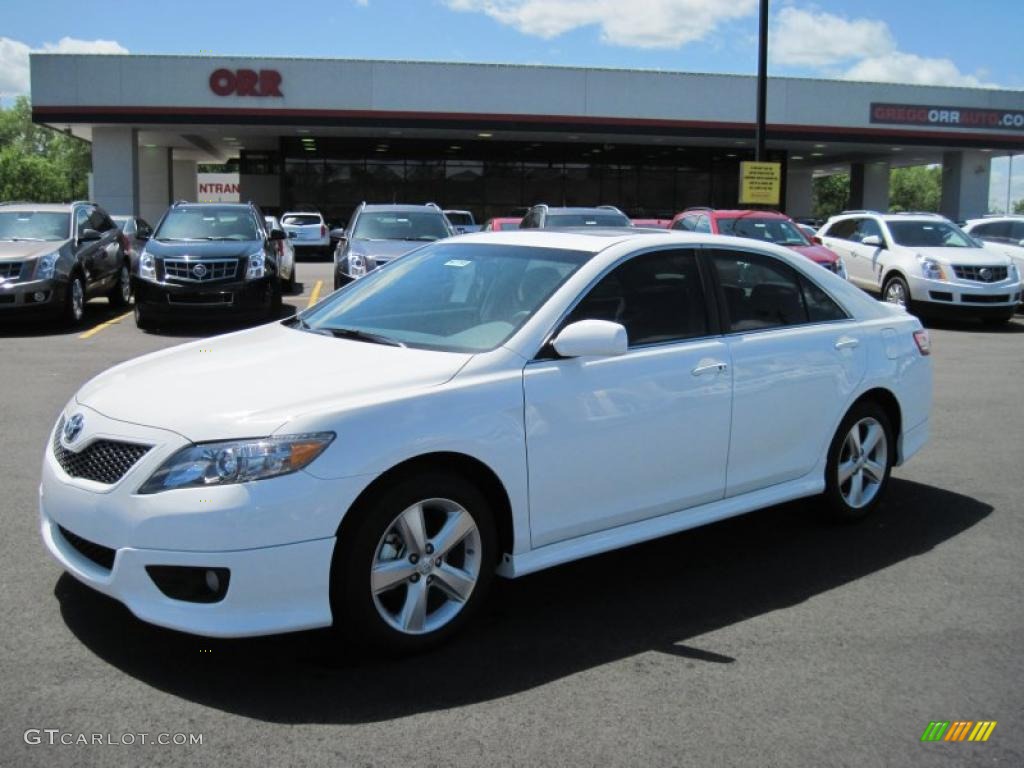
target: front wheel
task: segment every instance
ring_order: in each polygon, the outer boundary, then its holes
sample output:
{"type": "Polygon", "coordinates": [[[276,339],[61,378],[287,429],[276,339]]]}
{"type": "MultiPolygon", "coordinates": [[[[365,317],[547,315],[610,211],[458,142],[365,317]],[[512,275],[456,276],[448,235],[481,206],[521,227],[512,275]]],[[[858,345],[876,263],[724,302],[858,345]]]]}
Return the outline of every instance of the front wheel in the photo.
{"type": "Polygon", "coordinates": [[[453,634],[470,618],[484,598],[496,565],[496,538],[492,514],[485,496],[472,484],[455,475],[436,472],[421,472],[394,483],[350,514],[358,515],[358,522],[343,532],[336,550],[332,572],[332,604],[337,628],[359,644],[400,652],[415,652],[431,646],[453,634]]]}
{"type": "Polygon", "coordinates": [[[117,281],[108,294],[108,300],[112,306],[120,308],[127,306],[130,302],[132,293],[128,265],[123,265],[119,271],[117,281]]]}
{"type": "Polygon", "coordinates": [[[141,304],[137,301],[134,307],[134,317],[137,328],[144,331],[152,330],[155,327],[151,313],[141,304]]]}
{"type": "Polygon", "coordinates": [[[909,288],[905,280],[899,276],[892,276],[886,280],[883,290],[883,298],[886,302],[895,304],[904,308],[910,313],[912,310],[912,302],[909,288]]]}
{"type": "Polygon", "coordinates": [[[85,295],[85,282],[80,274],[76,273],[72,275],[68,286],[62,313],[65,324],[72,327],[79,325],[84,317],[85,295]]]}
{"type": "Polygon", "coordinates": [[[982,324],[989,327],[999,327],[1004,326],[1010,322],[1013,318],[1014,312],[1007,313],[1009,314],[982,318],[982,324]]]}
{"type": "Polygon", "coordinates": [[[876,508],[884,494],[895,457],[896,445],[888,415],[876,402],[863,402],[854,406],[841,423],[830,446],[826,469],[826,488],[823,499],[832,518],[850,521],[863,518],[876,508]]]}

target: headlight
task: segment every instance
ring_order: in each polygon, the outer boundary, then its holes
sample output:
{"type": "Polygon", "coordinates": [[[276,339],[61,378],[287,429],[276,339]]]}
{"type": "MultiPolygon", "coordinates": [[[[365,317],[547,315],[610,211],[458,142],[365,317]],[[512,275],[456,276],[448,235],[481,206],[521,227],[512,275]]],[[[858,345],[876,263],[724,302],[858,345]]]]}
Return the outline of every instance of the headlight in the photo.
{"type": "Polygon", "coordinates": [[[1019,270],[1015,264],[1010,264],[1008,268],[1008,275],[1011,280],[1015,281],[1019,281],[1019,270]]]}
{"type": "Polygon", "coordinates": [[[56,263],[60,255],[59,252],[52,252],[41,257],[37,263],[35,277],[37,279],[50,279],[53,277],[56,263]]]}
{"type": "Polygon", "coordinates": [[[138,266],[139,268],[139,278],[155,282],[157,280],[156,271],[156,262],[153,255],[145,251],[143,251],[139,258],[138,266]]]}
{"type": "Polygon", "coordinates": [[[335,437],[334,433],[322,432],[251,440],[202,443],[183,448],[168,459],[138,491],[142,494],[151,494],[174,489],[240,483],[281,476],[304,468],[322,453],[335,437]]]}
{"type": "Polygon", "coordinates": [[[840,257],[836,263],[836,274],[840,277],[844,279],[848,279],[848,276],[844,260],[840,257]]]}
{"type": "Polygon", "coordinates": [[[919,255],[918,258],[921,264],[922,273],[925,278],[943,281],[947,280],[947,278],[942,265],[933,259],[923,257],[919,255]]]}
{"type": "Polygon", "coordinates": [[[248,268],[246,278],[250,280],[261,278],[266,274],[266,259],[262,250],[248,255],[248,268]]]}
{"type": "Polygon", "coordinates": [[[367,272],[367,266],[366,259],[362,254],[354,253],[350,253],[348,257],[348,274],[352,277],[364,276],[367,272]]]}

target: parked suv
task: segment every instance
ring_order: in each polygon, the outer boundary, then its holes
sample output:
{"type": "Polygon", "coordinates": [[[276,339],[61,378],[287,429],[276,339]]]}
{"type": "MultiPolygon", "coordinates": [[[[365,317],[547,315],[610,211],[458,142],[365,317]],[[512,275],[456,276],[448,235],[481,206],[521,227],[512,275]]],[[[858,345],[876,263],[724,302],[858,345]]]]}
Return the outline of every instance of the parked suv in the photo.
{"type": "Polygon", "coordinates": [[[481,230],[481,226],[477,224],[471,211],[465,210],[443,210],[456,232],[460,234],[476,232],[481,230]]]}
{"type": "Polygon", "coordinates": [[[844,278],[846,274],[844,262],[836,253],[810,238],[793,219],[779,212],[753,209],[727,210],[701,207],[687,209],[673,218],[669,229],[737,236],[784,246],[795,251],[844,278]]]}
{"type": "Polygon", "coordinates": [[[819,233],[823,243],[845,259],[850,281],[869,292],[879,292],[886,301],[898,304],[918,314],[930,311],[944,311],[978,318],[989,324],[1001,324],[1011,319],[1021,298],[1021,284],[1018,270],[1009,257],[985,248],[945,217],[929,213],[881,213],[870,211],[849,211],[829,219],[819,233]]]}
{"type": "Polygon", "coordinates": [[[281,227],[295,248],[296,256],[323,254],[330,253],[331,241],[326,223],[321,213],[317,212],[286,212],[281,217],[281,227]]]}
{"type": "Polygon", "coordinates": [[[1010,258],[1015,264],[1020,274],[1024,269],[1024,216],[1018,215],[990,216],[980,219],[969,220],[963,230],[983,243],[987,248],[1010,258]]]}
{"type": "Polygon", "coordinates": [[[132,281],[136,299],[135,320],[139,328],[148,329],[175,316],[200,313],[276,315],[281,303],[281,275],[277,243],[286,237],[282,230],[267,230],[263,215],[255,205],[231,203],[175,203],[163,216],[141,254],[132,281]]]}
{"type": "Polygon", "coordinates": [[[368,204],[364,202],[357,207],[334,252],[334,289],[343,286],[425,243],[446,238],[457,234],[449,220],[436,204],[414,205],[398,205],[368,204]]]}
{"type": "Polygon", "coordinates": [[[519,225],[521,229],[536,228],[617,227],[633,227],[630,219],[619,209],[610,205],[604,205],[593,207],[552,207],[545,204],[538,204],[528,210],[519,225]]]}
{"type": "Polygon", "coordinates": [[[51,313],[73,326],[82,320],[86,299],[96,296],[106,296],[112,305],[122,307],[129,303],[131,296],[129,273],[129,246],[124,236],[104,210],[93,202],[80,201],[68,204],[0,203],[0,312],[33,309],[51,313]]]}

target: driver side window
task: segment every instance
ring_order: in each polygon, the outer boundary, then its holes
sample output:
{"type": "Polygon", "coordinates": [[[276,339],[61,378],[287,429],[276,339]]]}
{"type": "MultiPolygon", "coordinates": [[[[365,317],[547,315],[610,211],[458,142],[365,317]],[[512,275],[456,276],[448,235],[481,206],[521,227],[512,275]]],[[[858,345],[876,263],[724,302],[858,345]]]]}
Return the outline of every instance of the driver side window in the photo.
{"type": "Polygon", "coordinates": [[[83,231],[89,227],[89,210],[83,206],[76,209],[75,216],[75,231],[76,237],[81,237],[83,231]]]}

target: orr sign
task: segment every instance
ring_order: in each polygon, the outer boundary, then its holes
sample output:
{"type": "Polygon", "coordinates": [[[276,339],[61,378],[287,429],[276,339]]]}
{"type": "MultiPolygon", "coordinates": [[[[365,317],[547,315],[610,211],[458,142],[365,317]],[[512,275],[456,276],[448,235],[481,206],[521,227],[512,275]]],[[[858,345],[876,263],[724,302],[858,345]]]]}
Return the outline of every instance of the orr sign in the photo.
{"type": "Polygon", "coordinates": [[[917,105],[882,103],[871,103],[870,108],[870,122],[875,123],[937,127],[986,129],[1024,132],[1024,110],[976,108],[966,107],[917,105]]]}
{"type": "Polygon", "coordinates": [[[281,90],[282,77],[279,71],[272,69],[262,69],[258,71],[250,69],[243,69],[233,70],[225,68],[220,68],[211,73],[209,80],[209,86],[212,92],[221,97],[225,97],[233,95],[247,97],[283,97],[281,90]]]}

